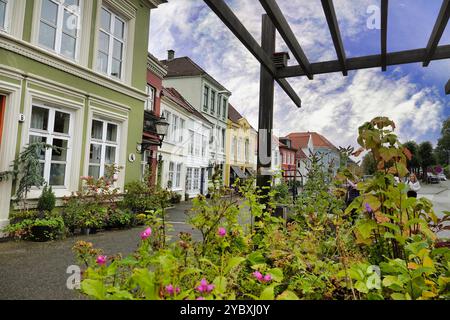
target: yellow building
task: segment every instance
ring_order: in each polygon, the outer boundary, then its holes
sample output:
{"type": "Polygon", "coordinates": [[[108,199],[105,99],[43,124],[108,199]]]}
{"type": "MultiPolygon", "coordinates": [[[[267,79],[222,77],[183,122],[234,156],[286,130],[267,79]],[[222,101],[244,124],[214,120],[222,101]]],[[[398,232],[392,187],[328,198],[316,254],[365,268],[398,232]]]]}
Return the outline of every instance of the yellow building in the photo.
{"type": "Polygon", "coordinates": [[[238,177],[241,180],[249,178],[255,175],[257,166],[257,131],[249,124],[248,120],[241,115],[230,103],[229,106],[227,126],[226,149],[226,164],[224,169],[225,177],[225,184],[228,186],[232,186],[238,177]]]}

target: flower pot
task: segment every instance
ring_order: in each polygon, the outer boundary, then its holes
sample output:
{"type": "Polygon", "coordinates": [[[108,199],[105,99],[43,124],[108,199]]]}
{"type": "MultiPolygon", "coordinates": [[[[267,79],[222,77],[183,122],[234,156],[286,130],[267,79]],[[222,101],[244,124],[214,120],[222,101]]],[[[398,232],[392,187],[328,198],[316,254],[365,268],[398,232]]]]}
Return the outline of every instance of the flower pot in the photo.
{"type": "Polygon", "coordinates": [[[31,240],[39,242],[44,242],[52,240],[52,236],[53,228],[52,228],[48,226],[32,226],[30,232],[31,230],[31,240]]]}

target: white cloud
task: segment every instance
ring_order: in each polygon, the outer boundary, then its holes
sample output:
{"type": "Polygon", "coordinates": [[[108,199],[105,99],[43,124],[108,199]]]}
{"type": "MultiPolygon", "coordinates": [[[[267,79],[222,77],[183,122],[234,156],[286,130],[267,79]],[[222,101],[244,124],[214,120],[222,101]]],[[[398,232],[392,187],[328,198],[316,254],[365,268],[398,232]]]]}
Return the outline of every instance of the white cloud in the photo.
{"type": "MultiPolygon", "coordinates": [[[[428,138],[439,131],[444,103],[434,88],[419,86],[399,67],[390,73],[381,73],[379,69],[364,70],[351,73],[347,78],[339,74],[319,75],[312,81],[305,79],[288,79],[303,101],[303,108],[297,109],[286,95],[278,87],[275,97],[275,118],[274,125],[283,133],[308,130],[322,133],[338,146],[355,145],[358,126],[376,116],[388,116],[396,122],[399,136],[403,139],[421,139],[428,138]]],[[[201,0],[172,0],[152,12],[150,51],[160,58],[165,58],[167,49],[175,49],[177,56],[188,55],[233,93],[231,103],[257,128],[259,97],[259,63],[201,0]]],[[[302,0],[280,0],[279,3],[300,43],[311,61],[335,59],[335,54],[320,1],[302,0]]],[[[336,0],[335,5],[343,37],[347,39],[357,39],[366,29],[366,7],[371,4],[378,4],[378,0],[362,0],[355,6],[354,0],[336,0]]],[[[227,2],[256,40],[260,39],[261,20],[262,8],[257,1],[239,0],[231,0],[227,2]]],[[[278,35],[277,51],[287,49],[278,35]]]]}

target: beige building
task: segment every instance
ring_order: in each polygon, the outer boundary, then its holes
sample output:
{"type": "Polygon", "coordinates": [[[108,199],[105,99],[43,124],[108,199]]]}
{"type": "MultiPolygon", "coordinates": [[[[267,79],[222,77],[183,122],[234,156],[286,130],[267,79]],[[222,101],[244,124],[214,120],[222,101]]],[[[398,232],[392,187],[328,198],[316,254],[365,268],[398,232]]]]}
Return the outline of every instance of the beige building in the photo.
{"type": "Polygon", "coordinates": [[[224,172],[225,174],[225,184],[228,186],[232,186],[237,179],[243,180],[255,176],[257,165],[257,131],[249,124],[248,120],[241,115],[230,103],[229,105],[227,126],[226,149],[226,163],[224,172]]]}

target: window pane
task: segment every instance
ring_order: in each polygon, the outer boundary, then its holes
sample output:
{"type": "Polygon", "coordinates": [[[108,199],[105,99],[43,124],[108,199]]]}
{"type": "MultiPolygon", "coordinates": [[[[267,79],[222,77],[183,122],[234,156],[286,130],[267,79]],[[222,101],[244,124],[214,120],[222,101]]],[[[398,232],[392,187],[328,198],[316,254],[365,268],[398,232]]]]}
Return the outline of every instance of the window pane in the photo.
{"type": "Polygon", "coordinates": [[[102,7],[101,14],[101,28],[109,32],[110,32],[111,18],[111,14],[103,8],[102,7]]]}
{"type": "Polygon", "coordinates": [[[6,11],[6,3],[2,1],[0,1],[0,29],[5,29],[6,11]]]}
{"type": "Polygon", "coordinates": [[[39,43],[44,46],[49,47],[47,48],[53,49],[55,48],[55,44],[56,28],[50,26],[45,23],[41,22],[40,24],[39,35],[39,43]]]}
{"type": "Polygon", "coordinates": [[[48,129],[48,124],[49,110],[44,108],[33,106],[32,111],[31,122],[30,127],[34,129],[37,129],[47,131],[48,129]]]}
{"type": "Polygon", "coordinates": [[[99,50],[104,53],[108,54],[109,52],[109,35],[103,32],[100,32],[99,39],[99,50]]]}
{"type": "MultiPolygon", "coordinates": [[[[47,141],[48,140],[44,137],[38,136],[34,136],[30,135],[29,138],[29,144],[38,143],[46,143],[47,141]]],[[[39,159],[41,160],[45,160],[45,155],[46,151],[43,147],[39,153],[39,159]]]]}
{"type": "Polygon", "coordinates": [[[107,128],[107,141],[117,142],[117,125],[108,123],[107,128]]]}
{"type": "Polygon", "coordinates": [[[76,44],[76,39],[63,33],[62,36],[61,50],[61,54],[62,54],[70,58],[75,58],[76,44]]]}
{"type": "Polygon", "coordinates": [[[56,26],[57,23],[58,5],[53,2],[49,0],[44,0],[42,1],[41,14],[41,19],[42,19],[56,26]]]}
{"type": "Polygon", "coordinates": [[[66,7],[71,6],[79,6],[79,0],[65,0],[64,3],[64,4],[66,7]]]}
{"type": "Polygon", "coordinates": [[[118,60],[114,59],[112,59],[112,66],[111,75],[118,78],[121,78],[121,72],[122,62],[118,60]]]}
{"type": "Polygon", "coordinates": [[[63,29],[64,33],[68,34],[74,37],[76,37],[77,36],[78,20],[77,16],[73,14],[66,10],[64,10],[63,29]]]}
{"type": "Polygon", "coordinates": [[[91,138],[95,139],[102,140],[103,134],[103,122],[97,120],[93,120],[92,123],[92,127],[91,138]]]}
{"type": "Polygon", "coordinates": [[[97,62],[99,71],[105,73],[107,73],[108,69],[108,55],[101,52],[99,52],[98,55],[97,62]]]}
{"type": "Polygon", "coordinates": [[[92,178],[98,179],[100,176],[100,166],[91,166],[93,165],[89,166],[88,175],[89,176],[94,177],[92,178]]]}
{"type": "Polygon", "coordinates": [[[90,149],[90,160],[89,162],[93,164],[100,164],[102,146],[100,145],[95,144],[91,144],[90,149]]]}
{"type": "Polygon", "coordinates": [[[113,53],[113,57],[118,60],[122,60],[123,52],[123,45],[120,41],[114,40],[113,53]]]}
{"type": "Polygon", "coordinates": [[[115,21],[114,35],[118,38],[121,39],[123,39],[124,35],[124,26],[125,26],[124,22],[119,19],[116,18],[115,21]]]}
{"type": "Polygon", "coordinates": [[[66,165],[64,164],[55,164],[53,163],[51,164],[49,184],[53,186],[64,186],[65,177],[66,165]]]}
{"type": "Polygon", "coordinates": [[[53,146],[57,148],[52,148],[52,161],[66,161],[67,159],[67,154],[68,142],[67,140],[57,139],[53,139],[53,146]]]}
{"type": "Polygon", "coordinates": [[[116,147],[106,146],[105,161],[106,164],[112,164],[116,162],[116,147]]]}
{"type": "Polygon", "coordinates": [[[70,114],[65,113],[57,111],[55,113],[54,129],[53,132],[68,134],[69,132],[70,118],[70,114]]]}

